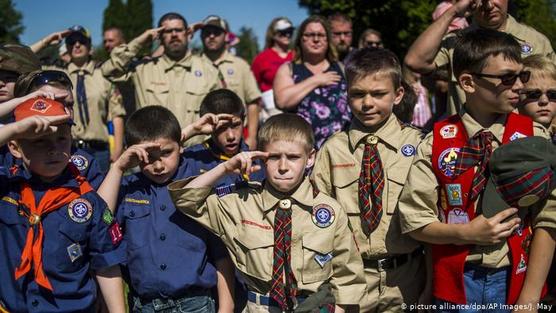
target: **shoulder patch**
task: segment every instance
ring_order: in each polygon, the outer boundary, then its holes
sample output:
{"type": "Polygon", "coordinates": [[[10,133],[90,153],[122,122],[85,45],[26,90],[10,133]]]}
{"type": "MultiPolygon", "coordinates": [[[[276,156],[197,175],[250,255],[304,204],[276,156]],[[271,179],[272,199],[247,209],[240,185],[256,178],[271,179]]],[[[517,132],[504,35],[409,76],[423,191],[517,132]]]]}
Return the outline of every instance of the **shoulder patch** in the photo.
{"type": "Polygon", "coordinates": [[[75,154],[71,156],[70,161],[76,166],[79,171],[83,171],[87,169],[89,165],[89,163],[88,159],[83,156],[78,154],[75,154]]]}
{"type": "Polygon", "coordinates": [[[72,201],[68,204],[68,215],[74,222],[79,223],[84,223],[90,220],[91,216],[92,216],[93,210],[91,203],[87,199],[79,198],[72,201]]]}
{"type": "Polygon", "coordinates": [[[323,204],[319,204],[314,207],[313,206],[312,215],[312,220],[315,225],[320,228],[324,228],[328,227],[333,224],[333,223],[335,219],[335,213],[333,209],[329,205],[323,204]]]}
{"type": "Polygon", "coordinates": [[[103,213],[103,220],[105,224],[110,225],[113,223],[114,219],[111,211],[107,208],[106,208],[103,213]]]}
{"type": "Polygon", "coordinates": [[[414,146],[410,144],[406,144],[402,146],[400,150],[404,156],[408,157],[412,156],[416,154],[416,150],[415,146],[414,146]]]}

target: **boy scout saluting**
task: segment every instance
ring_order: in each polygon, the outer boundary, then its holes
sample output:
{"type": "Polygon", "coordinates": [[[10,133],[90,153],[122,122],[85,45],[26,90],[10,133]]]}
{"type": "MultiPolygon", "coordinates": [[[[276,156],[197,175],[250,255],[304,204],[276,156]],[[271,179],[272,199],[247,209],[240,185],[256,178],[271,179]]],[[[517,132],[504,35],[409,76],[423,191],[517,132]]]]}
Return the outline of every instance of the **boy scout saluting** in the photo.
{"type": "Polygon", "coordinates": [[[367,293],[361,304],[361,312],[373,312],[402,311],[401,305],[416,303],[423,288],[424,280],[423,254],[420,245],[407,235],[402,235],[395,209],[420,138],[420,130],[402,125],[392,112],[393,106],[399,104],[404,94],[401,84],[401,70],[399,62],[393,53],[384,49],[363,49],[354,53],[346,70],[350,106],[355,117],[349,129],[334,135],[325,143],[319,152],[313,171],[314,180],[320,191],[334,197],[347,212],[364,264],[367,283],[367,293]]]}
{"type": "MultiPolygon", "coordinates": [[[[132,79],[135,86],[137,108],[152,105],[160,105],[169,109],[177,117],[182,128],[198,120],[200,103],[206,94],[219,86],[217,71],[211,63],[200,57],[191,53],[188,49],[188,40],[191,32],[184,17],[177,13],[167,13],[161,17],[158,24],[159,28],[147,30],[128,44],[121,45],[113,49],[110,59],[102,65],[103,75],[116,82],[132,79]],[[151,39],[156,39],[159,35],[164,49],[164,54],[160,57],[146,59],[137,64],[132,64],[132,60],[151,39]]],[[[203,142],[201,136],[197,136],[190,140],[187,145],[203,142]]]]}
{"type": "Polygon", "coordinates": [[[246,312],[288,312],[301,310],[331,312],[336,304],[336,310],[343,312],[345,308],[356,309],[364,293],[365,283],[361,259],[349,229],[347,216],[339,204],[333,199],[315,190],[304,173],[314,162],[314,138],[309,124],[295,114],[283,114],[271,117],[259,131],[259,145],[264,151],[243,152],[198,177],[169,185],[170,194],[177,208],[220,236],[226,245],[236,266],[243,275],[249,290],[246,312]],[[264,185],[253,185],[239,189],[220,197],[211,193],[211,187],[223,176],[232,173],[250,173],[261,168],[252,164],[254,159],[265,159],[265,171],[268,178],[264,185]],[[333,298],[325,293],[331,287],[333,298]]]}

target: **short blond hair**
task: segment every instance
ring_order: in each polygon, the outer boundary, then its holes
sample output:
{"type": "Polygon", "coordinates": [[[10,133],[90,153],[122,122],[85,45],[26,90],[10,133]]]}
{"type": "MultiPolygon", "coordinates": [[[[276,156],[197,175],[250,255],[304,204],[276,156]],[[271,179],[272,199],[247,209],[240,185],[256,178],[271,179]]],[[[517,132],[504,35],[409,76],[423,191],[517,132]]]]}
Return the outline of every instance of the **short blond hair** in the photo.
{"type": "Polygon", "coordinates": [[[550,59],[545,56],[541,55],[532,55],[523,59],[524,69],[531,71],[531,74],[535,76],[541,76],[548,77],[556,81],[556,65],[550,59]]]}
{"type": "Polygon", "coordinates": [[[258,142],[259,150],[264,150],[265,146],[273,141],[282,140],[292,142],[299,142],[305,145],[307,152],[311,151],[313,149],[315,141],[313,132],[310,124],[301,117],[296,114],[290,113],[283,113],[270,117],[259,130],[258,135],[258,142]]]}

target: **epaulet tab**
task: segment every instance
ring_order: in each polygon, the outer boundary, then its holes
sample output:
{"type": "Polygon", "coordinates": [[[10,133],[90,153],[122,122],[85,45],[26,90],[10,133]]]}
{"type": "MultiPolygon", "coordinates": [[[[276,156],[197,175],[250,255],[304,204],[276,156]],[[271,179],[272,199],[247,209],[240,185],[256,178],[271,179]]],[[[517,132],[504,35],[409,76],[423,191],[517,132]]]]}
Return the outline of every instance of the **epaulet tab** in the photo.
{"type": "Polygon", "coordinates": [[[217,187],[213,190],[218,197],[222,197],[232,193],[238,190],[246,188],[258,189],[262,187],[261,183],[257,182],[253,182],[241,181],[236,183],[228,185],[217,187]]]}
{"type": "Polygon", "coordinates": [[[95,69],[99,69],[106,61],[95,61],[94,67],[95,69]]]}

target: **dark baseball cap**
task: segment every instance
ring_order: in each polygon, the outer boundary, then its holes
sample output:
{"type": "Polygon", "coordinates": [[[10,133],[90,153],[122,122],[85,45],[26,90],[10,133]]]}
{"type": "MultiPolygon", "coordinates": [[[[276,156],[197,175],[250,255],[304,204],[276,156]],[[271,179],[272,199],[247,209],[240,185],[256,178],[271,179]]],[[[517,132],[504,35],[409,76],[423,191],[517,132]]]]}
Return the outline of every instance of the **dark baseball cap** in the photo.
{"type": "Polygon", "coordinates": [[[72,32],[66,37],[65,41],[67,45],[73,45],[77,40],[81,43],[90,45],[91,43],[91,36],[89,31],[84,27],[80,25],[75,25],[71,27],[68,29],[72,32]]]}
{"type": "Polygon", "coordinates": [[[211,26],[219,28],[225,31],[225,32],[229,32],[229,29],[228,24],[225,20],[218,16],[214,15],[208,15],[202,22],[203,26],[201,27],[211,26]]]}
{"type": "Polygon", "coordinates": [[[556,146],[546,138],[535,136],[515,140],[496,149],[493,153],[489,162],[490,175],[482,199],[482,213],[487,219],[510,207],[523,208],[538,204],[547,199],[550,194],[556,187],[556,146]]]}
{"type": "Polygon", "coordinates": [[[72,82],[65,72],[56,70],[37,70],[20,76],[15,85],[14,89],[14,93],[15,97],[20,97],[24,96],[32,91],[32,90],[37,89],[44,85],[52,84],[55,82],[60,84],[64,86],[69,89],[73,88],[72,82]]]}
{"type": "Polygon", "coordinates": [[[39,59],[32,51],[29,47],[23,45],[15,44],[5,44],[0,46],[0,70],[9,71],[14,72],[20,75],[37,70],[41,69],[41,64],[39,59]]]}

